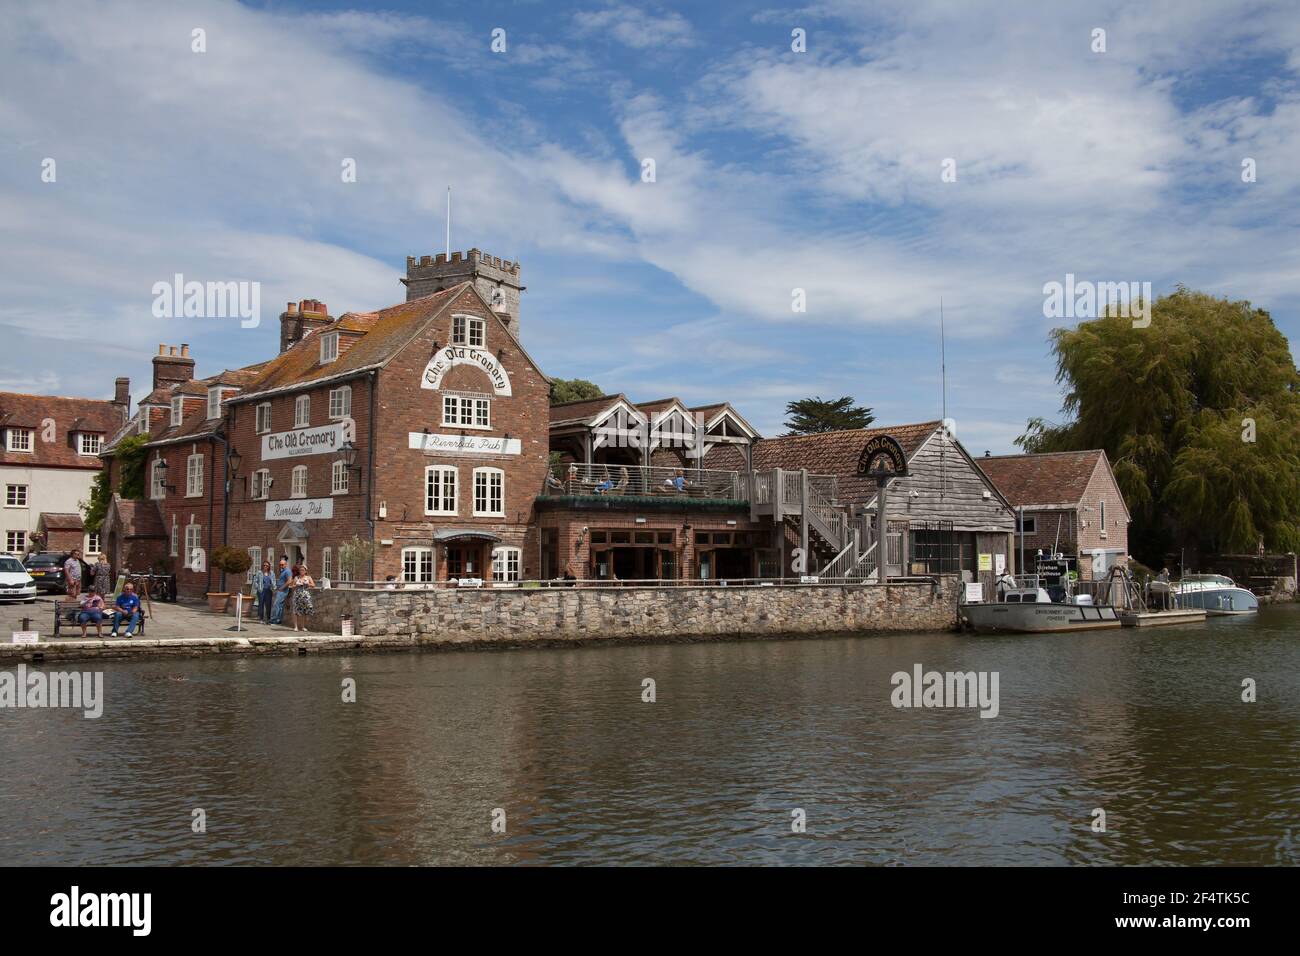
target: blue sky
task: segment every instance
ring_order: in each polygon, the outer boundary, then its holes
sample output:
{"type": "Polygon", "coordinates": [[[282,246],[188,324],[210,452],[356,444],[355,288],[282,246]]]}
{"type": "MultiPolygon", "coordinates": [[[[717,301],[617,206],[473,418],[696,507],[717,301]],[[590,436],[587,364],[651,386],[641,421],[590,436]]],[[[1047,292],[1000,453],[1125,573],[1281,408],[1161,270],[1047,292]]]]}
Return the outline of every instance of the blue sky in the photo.
{"type": "Polygon", "coordinates": [[[277,316],[287,299],[321,298],[335,314],[401,302],[405,256],[442,251],[444,189],[453,186],[452,244],[523,261],[523,341],[549,375],[586,378],[642,401],[676,394],[691,403],[729,399],[766,435],[779,434],[787,400],[851,394],[887,424],[939,417],[939,300],[947,317],[948,411],[972,453],[1009,451],[1027,416],[1060,417],[1042,288],[1072,272],[1082,280],[1150,282],[1157,295],[1180,283],[1268,308],[1288,338],[1300,338],[1300,262],[1295,241],[1300,193],[1300,20],[1289,3],[820,2],[811,5],[590,3],[70,2],[54,1],[7,10],[0,48],[0,318],[6,330],[0,389],[106,396],[121,373],[144,395],[156,343],[190,342],[201,376],[267,358],[277,347],[277,316]],[[188,279],[262,283],[262,326],[243,330],[235,319],[153,318],[151,286],[180,272],[188,279]],[[791,312],[791,289],[806,290],[807,312],[791,312]],[[191,52],[193,28],[206,30],[207,52],[191,52]],[[41,161],[56,159],[57,181],[41,182],[41,161]],[[1255,159],[1258,181],[1242,183],[1241,161],[1255,159]],[[807,52],[791,51],[792,29],[806,30],[807,52]],[[656,182],[640,181],[642,159],[655,159],[656,182]],[[345,158],[357,160],[357,182],[339,176],[345,158]],[[506,52],[489,49],[496,28],[505,30],[506,52]],[[1106,52],[1092,51],[1095,28],[1106,30],[1106,52]],[[947,158],[956,161],[956,183],[940,179],[947,158]]]}

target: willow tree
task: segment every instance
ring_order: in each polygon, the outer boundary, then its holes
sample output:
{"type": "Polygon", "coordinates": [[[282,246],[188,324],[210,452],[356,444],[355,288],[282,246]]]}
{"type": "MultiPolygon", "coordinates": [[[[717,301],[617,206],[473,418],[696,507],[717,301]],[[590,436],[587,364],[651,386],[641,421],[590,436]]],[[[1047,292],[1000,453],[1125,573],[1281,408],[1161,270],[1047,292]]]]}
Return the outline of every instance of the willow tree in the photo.
{"type": "Polygon", "coordinates": [[[1106,450],[1134,519],[1129,550],[1146,562],[1160,562],[1172,547],[1219,551],[1253,551],[1261,541],[1275,551],[1300,547],[1300,378],[1287,341],[1264,310],[1181,288],[1153,303],[1149,327],[1135,328],[1133,318],[1111,315],[1051,333],[1058,380],[1065,389],[1063,425],[1032,418],[1017,444],[1036,452],[1101,448],[1106,450]]]}

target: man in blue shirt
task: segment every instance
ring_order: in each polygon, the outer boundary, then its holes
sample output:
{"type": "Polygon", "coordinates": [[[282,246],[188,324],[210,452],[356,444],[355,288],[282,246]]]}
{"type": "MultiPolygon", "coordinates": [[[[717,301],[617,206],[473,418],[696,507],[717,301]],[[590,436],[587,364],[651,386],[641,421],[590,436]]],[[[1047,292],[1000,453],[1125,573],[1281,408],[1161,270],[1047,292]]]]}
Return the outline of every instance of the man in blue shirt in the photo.
{"type": "Polygon", "coordinates": [[[133,584],[128,582],[124,586],[123,591],[115,601],[116,609],[113,614],[112,627],[110,636],[117,637],[120,623],[124,618],[128,621],[125,637],[129,639],[134,635],[134,630],[141,620],[139,598],[135,593],[133,584]]]}
{"type": "Polygon", "coordinates": [[[291,575],[286,556],[282,556],[279,560],[275,595],[270,618],[270,623],[276,625],[282,624],[285,603],[288,592],[288,585],[291,575]]]}

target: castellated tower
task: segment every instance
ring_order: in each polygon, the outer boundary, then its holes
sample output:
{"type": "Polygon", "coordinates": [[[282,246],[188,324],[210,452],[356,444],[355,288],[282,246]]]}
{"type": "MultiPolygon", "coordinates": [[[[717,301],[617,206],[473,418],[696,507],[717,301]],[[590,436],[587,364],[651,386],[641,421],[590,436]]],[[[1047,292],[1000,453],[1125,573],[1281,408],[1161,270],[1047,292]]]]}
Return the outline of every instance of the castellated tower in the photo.
{"type": "Polygon", "coordinates": [[[429,295],[466,281],[472,281],[485,300],[489,302],[514,335],[519,336],[521,292],[526,288],[520,284],[520,264],[486,254],[472,247],[467,253],[453,252],[449,260],[445,253],[435,256],[407,257],[407,275],[402,281],[407,288],[407,301],[429,295]]]}

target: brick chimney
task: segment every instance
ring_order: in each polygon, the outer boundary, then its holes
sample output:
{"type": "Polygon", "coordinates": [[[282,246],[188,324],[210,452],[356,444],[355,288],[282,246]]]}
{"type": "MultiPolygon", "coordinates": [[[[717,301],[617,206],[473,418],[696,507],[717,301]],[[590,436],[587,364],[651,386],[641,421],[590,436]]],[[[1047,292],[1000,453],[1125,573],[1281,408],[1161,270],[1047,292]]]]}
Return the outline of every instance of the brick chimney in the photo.
{"type": "Polygon", "coordinates": [[[156,389],[189,381],[194,378],[195,361],[189,354],[189,344],[182,344],[178,352],[177,346],[167,346],[160,343],[158,353],[153,359],[153,388],[156,389]]]}
{"type": "Polygon", "coordinates": [[[130,379],[126,377],[117,377],[115,381],[115,390],[112,404],[119,408],[124,423],[129,418],[130,398],[130,379]]]}
{"type": "Polygon", "coordinates": [[[334,320],[328,315],[328,307],[315,299],[304,299],[297,303],[288,301],[286,311],[280,315],[281,332],[280,339],[280,353],[285,352],[312,332],[329,324],[334,320]]]}

